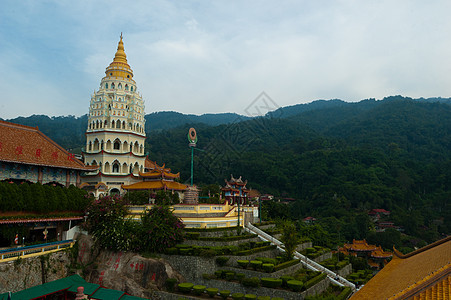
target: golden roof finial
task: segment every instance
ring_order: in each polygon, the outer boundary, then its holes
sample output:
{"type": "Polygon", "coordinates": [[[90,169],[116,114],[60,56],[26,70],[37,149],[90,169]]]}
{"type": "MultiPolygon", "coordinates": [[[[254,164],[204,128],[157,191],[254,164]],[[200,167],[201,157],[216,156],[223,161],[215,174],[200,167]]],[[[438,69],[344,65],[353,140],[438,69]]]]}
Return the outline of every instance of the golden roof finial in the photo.
{"type": "Polygon", "coordinates": [[[117,51],[114,58],[113,62],[118,62],[127,64],[126,54],[125,54],[123,41],[122,40],[123,38],[122,33],[121,31],[120,42],[119,40],[117,51]]]}

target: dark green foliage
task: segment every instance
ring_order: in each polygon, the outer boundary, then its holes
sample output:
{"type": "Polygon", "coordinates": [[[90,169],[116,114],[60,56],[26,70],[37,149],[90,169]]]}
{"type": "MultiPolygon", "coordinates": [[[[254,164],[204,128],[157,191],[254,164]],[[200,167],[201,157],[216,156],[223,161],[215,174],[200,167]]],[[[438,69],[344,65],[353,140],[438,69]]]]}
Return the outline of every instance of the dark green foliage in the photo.
{"type": "Polygon", "coordinates": [[[234,280],[235,278],[235,272],[229,271],[227,272],[225,272],[225,279],[229,281],[234,280]]]}
{"type": "Polygon", "coordinates": [[[177,283],[177,279],[173,278],[169,278],[167,279],[166,280],[165,285],[168,291],[174,291],[175,284],[177,283]]]}
{"type": "Polygon", "coordinates": [[[282,224],[282,235],[280,239],[283,244],[284,244],[285,252],[287,259],[290,260],[293,258],[293,254],[299,241],[299,239],[295,225],[292,222],[286,221],[282,224]]]}
{"type": "Polygon", "coordinates": [[[328,276],[324,273],[321,274],[311,279],[305,283],[305,288],[307,289],[313,286],[321,281],[328,276]]]}
{"type": "Polygon", "coordinates": [[[194,285],[193,283],[181,283],[179,284],[178,285],[178,290],[183,293],[190,293],[194,285]]]}
{"type": "Polygon", "coordinates": [[[224,299],[227,299],[230,294],[230,291],[228,290],[223,290],[219,291],[220,296],[224,299]]]}
{"type": "Polygon", "coordinates": [[[237,300],[243,300],[244,298],[244,294],[242,293],[234,293],[231,295],[232,299],[237,300]]]}
{"type": "Polygon", "coordinates": [[[260,278],[262,286],[270,288],[276,288],[282,286],[282,279],[274,278],[260,278]]]}
{"type": "Polygon", "coordinates": [[[258,295],[257,300],[269,300],[272,298],[269,296],[259,296],[258,295]]]}
{"type": "Polygon", "coordinates": [[[25,183],[19,184],[4,182],[0,182],[0,211],[24,211],[36,213],[46,213],[60,211],[84,211],[89,204],[93,199],[88,196],[87,192],[72,185],[67,188],[58,186],[44,185],[37,183],[33,184],[25,183]]]}
{"type": "Polygon", "coordinates": [[[302,281],[294,280],[289,280],[288,282],[287,280],[287,285],[292,291],[296,292],[300,292],[302,289],[304,285],[302,281]]]}
{"type": "Polygon", "coordinates": [[[262,270],[268,273],[272,272],[274,269],[274,264],[262,264],[262,270]]]}
{"type": "Polygon", "coordinates": [[[193,293],[196,295],[200,295],[203,294],[206,288],[206,286],[200,285],[194,285],[192,289],[193,289],[193,293]]]}
{"type": "Polygon", "coordinates": [[[298,259],[292,259],[294,260],[287,261],[283,263],[279,264],[274,267],[274,271],[278,271],[285,268],[292,266],[299,263],[301,261],[298,259]]]}
{"type": "Polygon", "coordinates": [[[257,277],[253,277],[249,278],[243,278],[241,282],[242,284],[243,285],[247,287],[258,287],[260,284],[260,279],[257,277]]]}
{"type": "Polygon", "coordinates": [[[245,279],[245,274],[241,273],[237,273],[235,276],[236,280],[238,280],[240,283],[243,279],[244,277],[245,279]]]}
{"type": "Polygon", "coordinates": [[[288,275],[284,275],[279,278],[282,279],[282,286],[284,287],[288,287],[287,284],[288,281],[296,279],[292,276],[288,275]]]}
{"type": "Polygon", "coordinates": [[[223,257],[221,256],[216,258],[216,262],[219,266],[223,266],[226,265],[227,261],[228,263],[229,257],[223,257]]]}
{"type": "Polygon", "coordinates": [[[245,294],[244,299],[248,300],[251,299],[257,299],[257,296],[253,294],[245,294]]]}
{"type": "Polygon", "coordinates": [[[216,288],[208,288],[207,287],[206,292],[209,296],[210,297],[212,298],[216,296],[217,295],[219,290],[216,288]]]}
{"type": "Polygon", "coordinates": [[[238,265],[242,268],[247,268],[247,267],[249,264],[249,260],[237,260],[238,265]]]}
{"type": "Polygon", "coordinates": [[[352,291],[350,287],[345,287],[342,291],[337,297],[336,299],[339,300],[343,300],[347,299],[347,298],[352,291]]]}
{"type": "Polygon", "coordinates": [[[262,265],[262,261],[253,260],[251,261],[250,262],[250,266],[255,270],[260,269],[262,265]]]}

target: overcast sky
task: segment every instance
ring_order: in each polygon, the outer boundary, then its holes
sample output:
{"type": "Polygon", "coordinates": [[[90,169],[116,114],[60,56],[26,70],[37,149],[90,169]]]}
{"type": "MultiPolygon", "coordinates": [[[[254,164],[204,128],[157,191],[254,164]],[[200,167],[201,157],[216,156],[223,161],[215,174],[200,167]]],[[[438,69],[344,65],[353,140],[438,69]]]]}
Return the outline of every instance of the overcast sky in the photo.
{"type": "Polygon", "coordinates": [[[114,57],[121,32],[123,32],[125,51],[140,92],[145,100],[146,113],[170,110],[193,114],[231,112],[246,114],[245,109],[263,91],[280,106],[311,102],[318,99],[341,99],[348,102],[369,98],[379,99],[392,95],[416,97],[451,96],[451,1],[398,0],[380,1],[324,1],[318,0],[300,1],[235,1],[231,0],[199,1],[74,1],[2,0],[0,14],[0,117],[5,119],[36,114],[80,116],[87,113],[91,94],[98,88],[106,68],[114,57]]]}

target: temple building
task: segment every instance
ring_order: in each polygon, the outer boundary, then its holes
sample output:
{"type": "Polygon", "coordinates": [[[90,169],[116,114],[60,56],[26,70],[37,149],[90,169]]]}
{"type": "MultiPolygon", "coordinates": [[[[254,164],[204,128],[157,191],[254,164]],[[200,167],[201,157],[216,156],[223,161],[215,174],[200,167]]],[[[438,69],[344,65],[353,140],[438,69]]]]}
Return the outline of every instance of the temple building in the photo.
{"type": "Polygon", "coordinates": [[[26,181],[32,183],[50,184],[68,187],[69,185],[80,186],[82,173],[92,171],[98,167],[86,166],[73,155],[60,146],[40,131],[37,127],[33,127],[0,121],[0,181],[5,180],[12,182],[26,181]]]}
{"type": "Polygon", "coordinates": [[[451,299],[451,236],[405,255],[402,254],[395,249],[393,259],[380,271],[361,288],[356,294],[351,297],[351,300],[366,299],[436,299],[440,299],[447,300],[451,299]]]}
{"type": "Polygon", "coordinates": [[[248,203],[249,197],[249,190],[246,188],[247,182],[242,180],[241,176],[237,179],[231,175],[231,180],[225,180],[225,186],[221,189],[224,194],[224,198],[228,203],[232,205],[239,202],[240,206],[245,204],[248,203]]]}
{"type": "Polygon", "coordinates": [[[394,255],[390,252],[385,251],[379,246],[371,245],[366,242],[366,240],[353,240],[353,244],[345,244],[341,249],[340,247],[338,251],[346,255],[352,255],[357,257],[361,257],[365,258],[370,266],[378,270],[383,268],[387,264],[388,260],[394,255]]]}
{"type": "Polygon", "coordinates": [[[84,183],[83,187],[92,193],[97,197],[105,194],[122,193],[121,185],[129,185],[141,181],[139,173],[144,172],[146,158],[144,143],[146,138],[145,123],[144,101],[138,93],[136,83],[133,78],[133,72],[127,60],[121,35],[115,56],[112,63],[106,68],[105,75],[101,80],[99,89],[92,95],[89,109],[86,146],[84,150],[84,161],[86,165],[99,167],[97,171],[88,173],[82,179],[84,183]]]}
{"type": "Polygon", "coordinates": [[[145,165],[145,172],[139,172],[139,176],[140,182],[135,183],[128,185],[122,185],[122,189],[129,191],[144,190],[149,192],[149,196],[150,202],[155,199],[155,195],[157,191],[161,190],[168,191],[179,194],[179,198],[182,202],[184,195],[184,191],[189,187],[186,185],[175,181],[180,178],[180,173],[171,173],[171,168],[165,168],[166,165],[160,166],[155,162],[153,162],[146,158],[145,165]]]}

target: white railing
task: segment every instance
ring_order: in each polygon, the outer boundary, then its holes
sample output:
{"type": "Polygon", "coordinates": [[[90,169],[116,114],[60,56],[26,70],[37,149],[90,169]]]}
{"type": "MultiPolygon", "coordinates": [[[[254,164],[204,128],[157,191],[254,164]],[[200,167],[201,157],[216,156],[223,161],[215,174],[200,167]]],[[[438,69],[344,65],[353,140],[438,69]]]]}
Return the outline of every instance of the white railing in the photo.
{"type": "MultiPolygon", "coordinates": [[[[327,278],[334,284],[342,286],[346,285],[347,286],[351,287],[352,290],[355,290],[355,285],[351,282],[347,280],[343,277],[312,260],[296,251],[295,250],[294,255],[295,259],[299,259],[302,264],[309,269],[315,271],[319,271],[327,274],[328,276],[327,278]]],[[[245,224],[245,230],[251,233],[254,233],[258,235],[260,239],[271,242],[272,244],[276,245],[279,250],[285,251],[283,243],[256,227],[249,223],[245,224]]]]}

